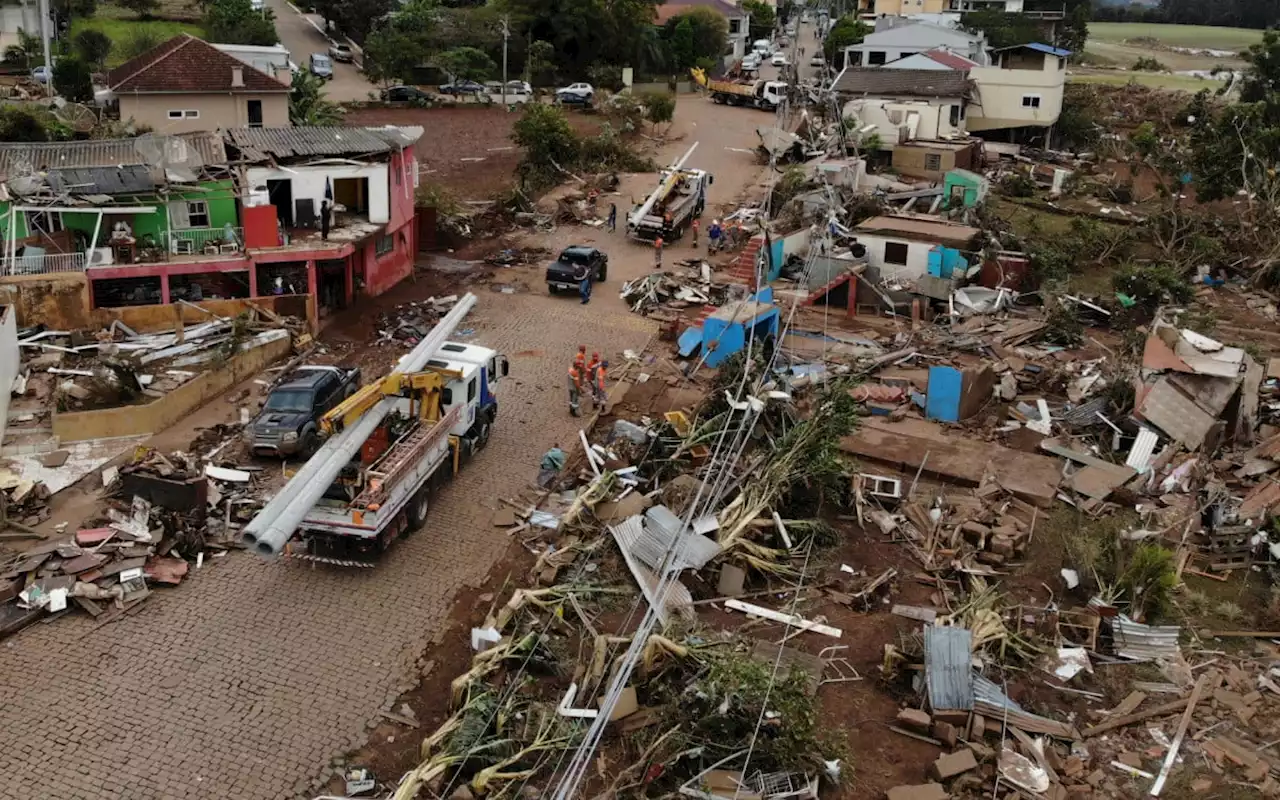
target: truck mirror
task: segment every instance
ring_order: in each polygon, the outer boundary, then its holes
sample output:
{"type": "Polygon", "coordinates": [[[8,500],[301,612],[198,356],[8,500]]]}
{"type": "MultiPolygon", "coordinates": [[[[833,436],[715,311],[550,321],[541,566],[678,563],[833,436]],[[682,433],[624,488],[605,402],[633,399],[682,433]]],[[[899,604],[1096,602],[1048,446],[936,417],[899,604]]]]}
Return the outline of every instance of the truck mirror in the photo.
{"type": "Polygon", "coordinates": [[[707,181],[708,185],[710,185],[714,183],[714,176],[712,175],[708,175],[707,177],[707,181]]]}
{"type": "Polygon", "coordinates": [[[450,387],[443,387],[441,395],[441,402],[442,406],[449,406],[453,404],[452,391],[450,387]]]}
{"type": "Polygon", "coordinates": [[[507,358],[503,357],[501,361],[501,372],[503,377],[506,377],[509,373],[509,363],[507,358]]]}

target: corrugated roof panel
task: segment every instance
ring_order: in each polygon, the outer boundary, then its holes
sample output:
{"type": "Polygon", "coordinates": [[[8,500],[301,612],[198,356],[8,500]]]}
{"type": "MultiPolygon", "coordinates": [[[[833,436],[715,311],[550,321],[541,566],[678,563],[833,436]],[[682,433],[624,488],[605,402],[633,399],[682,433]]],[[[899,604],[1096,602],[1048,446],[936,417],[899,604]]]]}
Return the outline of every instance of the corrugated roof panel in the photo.
{"type": "MultiPolygon", "coordinates": [[[[645,565],[655,570],[660,570],[678,536],[685,531],[679,546],[680,550],[671,563],[679,569],[700,569],[720,552],[720,547],[717,543],[685,526],[683,521],[663,505],[652,507],[646,511],[644,521],[634,539],[629,541],[628,546],[645,565]]],[[[627,535],[631,534],[631,528],[627,527],[627,535]]]]}
{"type": "Polygon", "coordinates": [[[1159,435],[1150,428],[1142,426],[1128,454],[1126,465],[1140,473],[1144,473],[1150,466],[1151,458],[1159,441],[1159,435]]]}
{"type": "Polygon", "coordinates": [[[1138,659],[1174,659],[1178,656],[1180,630],[1179,626],[1152,626],[1136,622],[1124,615],[1119,615],[1114,618],[1112,626],[1116,653],[1122,657],[1138,659]]]}
{"type": "Polygon", "coordinates": [[[149,165],[137,164],[117,167],[84,167],[50,170],[46,179],[49,186],[56,192],[69,192],[75,194],[91,193],[112,195],[121,194],[146,194],[154,191],[156,184],[149,165]]]}
{"type": "Polygon", "coordinates": [[[124,165],[153,165],[157,164],[156,152],[171,153],[171,161],[185,154],[187,163],[198,158],[203,166],[225,165],[227,158],[222,136],[215,132],[201,132],[174,136],[153,134],[130,139],[95,140],[39,143],[0,143],[0,181],[59,169],[93,167],[112,167],[124,165]]]}
{"type": "Polygon", "coordinates": [[[967,710],[973,708],[974,690],[971,674],[971,657],[972,637],[969,629],[957,627],[929,625],[924,628],[925,674],[930,705],[935,711],[946,710],[967,710]]]}
{"type": "Polygon", "coordinates": [[[635,515],[620,523],[609,528],[617,543],[629,568],[642,591],[664,625],[669,622],[671,612],[675,611],[687,615],[692,615],[692,596],[688,589],[677,580],[671,581],[663,597],[659,598],[658,591],[661,582],[658,576],[644,565],[634,549],[635,543],[643,539],[644,533],[641,515],[635,515]]]}
{"type": "Polygon", "coordinates": [[[386,127],[382,128],[336,127],[229,128],[225,133],[231,143],[247,157],[255,159],[271,156],[279,158],[311,156],[339,156],[384,153],[411,145],[421,137],[423,129],[419,127],[386,127]]]}
{"type": "Polygon", "coordinates": [[[974,695],[973,709],[984,715],[987,719],[1012,726],[1029,733],[1040,733],[1066,739],[1079,739],[1078,733],[1071,725],[1040,716],[1026,711],[1008,697],[1000,687],[975,672],[972,676],[974,695]]]}

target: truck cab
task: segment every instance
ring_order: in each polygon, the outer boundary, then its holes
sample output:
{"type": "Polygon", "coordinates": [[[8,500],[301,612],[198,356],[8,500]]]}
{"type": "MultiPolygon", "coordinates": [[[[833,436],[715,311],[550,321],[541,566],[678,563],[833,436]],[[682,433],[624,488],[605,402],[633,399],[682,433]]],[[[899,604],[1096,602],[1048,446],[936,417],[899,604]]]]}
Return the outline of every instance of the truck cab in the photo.
{"type": "Polygon", "coordinates": [[[781,104],[785,99],[788,86],[787,82],[775,81],[766,81],[761,88],[759,96],[762,102],[767,106],[774,107],[781,104]]]}

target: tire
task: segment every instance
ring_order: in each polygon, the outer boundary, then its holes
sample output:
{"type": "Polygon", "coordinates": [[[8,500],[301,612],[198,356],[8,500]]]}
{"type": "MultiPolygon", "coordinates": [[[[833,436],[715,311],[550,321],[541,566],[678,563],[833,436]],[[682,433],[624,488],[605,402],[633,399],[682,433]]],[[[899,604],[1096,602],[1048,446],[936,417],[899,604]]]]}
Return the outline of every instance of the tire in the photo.
{"type": "Polygon", "coordinates": [[[601,264],[597,272],[596,282],[600,283],[604,283],[607,279],[608,266],[607,261],[601,264]]]}
{"type": "Polygon", "coordinates": [[[406,510],[408,524],[405,534],[406,536],[422,527],[432,504],[432,496],[430,478],[427,483],[423,485],[411,499],[406,510]]]}
{"type": "Polygon", "coordinates": [[[303,435],[301,445],[298,452],[300,457],[303,461],[307,461],[314,456],[320,445],[319,440],[314,431],[310,431],[303,435]]]}
{"type": "Polygon", "coordinates": [[[558,287],[553,284],[548,283],[548,289],[550,295],[558,295],[560,291],[558,287]]]}
{"type": "Polygon", "coordinates": [[[487,422],[483,422],[478,427],[477,434],[475,439],[476,443],[475,448],[478,451],[485,449],[489,441],[491,434],[491,425],[487,422]]]}

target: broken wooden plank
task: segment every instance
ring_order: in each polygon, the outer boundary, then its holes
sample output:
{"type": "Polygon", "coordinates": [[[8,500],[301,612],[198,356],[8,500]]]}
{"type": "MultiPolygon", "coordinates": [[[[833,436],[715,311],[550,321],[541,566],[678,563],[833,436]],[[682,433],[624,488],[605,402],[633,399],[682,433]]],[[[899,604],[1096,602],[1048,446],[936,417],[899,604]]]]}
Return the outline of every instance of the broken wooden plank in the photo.
{"type": "Polygon", "coordinates": [[[1207,672],[1202,675],[1195,685],[1175,734],[1169,747],[1166,758],[1149,794],[1154,797],[1160,794],[1171,770],[1177,759],[1179,750],[1197,704],[1206,687],[1212,680],[1216,681],[1216,674],[1212,672],[1207,672]]]}
{"type": "Polygon", "coordinates": [[[725,601],[726,607],[754,616],[762,617],[772,621],[835,638],[842,638],[842,631],[838,628],[804,619],[798,615],[788,614],[771,609],[734,599],[725,601]]]}
{"type": "Polygon", "coordinates": [[[1190,701],[1190,697],[1151,708],[1145,711],[1119,717],[1085,729],[1081,734],[1082,738],[1088,738],[1155,717],[1176,713],[1185,709],[1190,701]]]}

